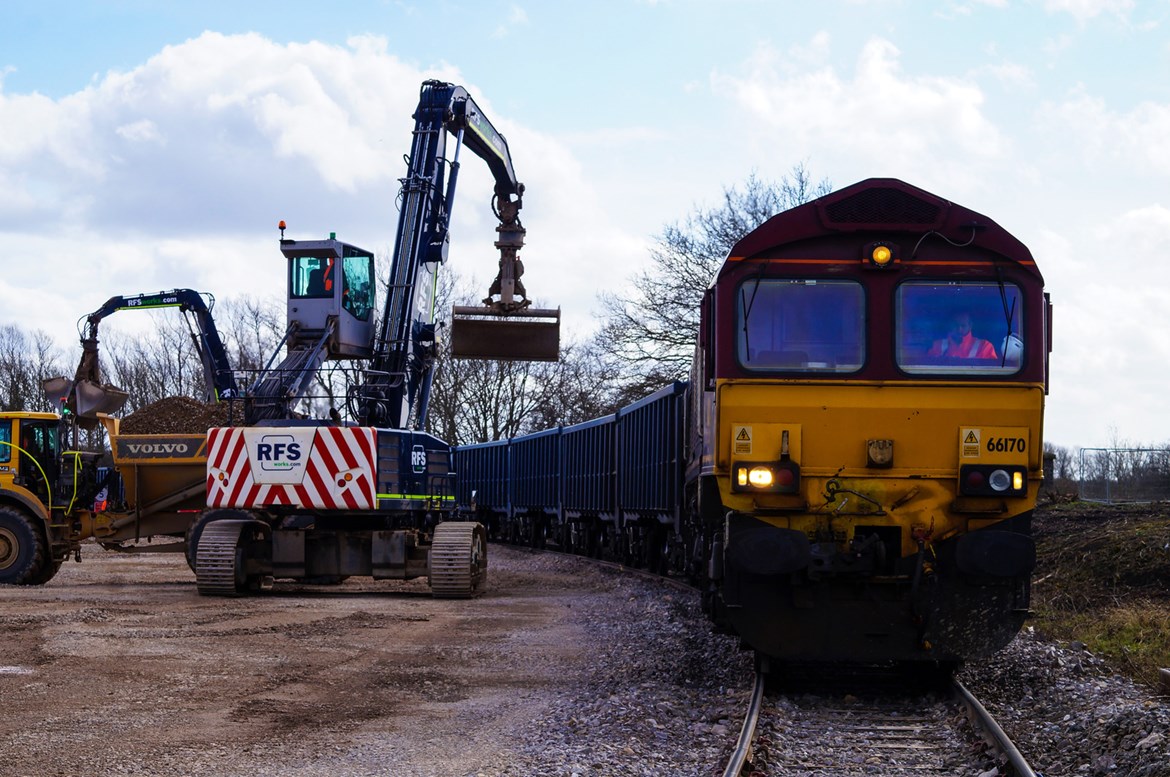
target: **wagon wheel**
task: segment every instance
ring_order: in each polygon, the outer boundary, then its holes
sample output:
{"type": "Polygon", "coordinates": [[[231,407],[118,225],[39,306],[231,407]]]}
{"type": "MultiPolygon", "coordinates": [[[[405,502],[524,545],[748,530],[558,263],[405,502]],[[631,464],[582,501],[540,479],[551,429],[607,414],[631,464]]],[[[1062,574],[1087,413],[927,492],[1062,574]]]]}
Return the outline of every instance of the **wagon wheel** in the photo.
{"type": "Polygon", "coordinates": [[[434,598],[469,598],[479,595],[485,589],[487,576],[487,555],[486,532],[482,524],[469,522],[444,522],[435,527],[429,558],[428,579],[434,598]]]}

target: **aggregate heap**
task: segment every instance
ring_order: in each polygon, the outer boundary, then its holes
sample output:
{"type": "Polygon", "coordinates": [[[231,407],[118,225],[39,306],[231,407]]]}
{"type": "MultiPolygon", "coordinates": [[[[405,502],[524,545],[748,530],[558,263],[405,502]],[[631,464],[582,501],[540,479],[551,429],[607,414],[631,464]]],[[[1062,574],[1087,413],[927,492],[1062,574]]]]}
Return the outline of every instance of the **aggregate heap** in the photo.
{"type": "Polygon", "coordinates": [[[229,403],[205,403],[186,396],[176,396],[161,399],[139,409],[122,419],[120,429],[121,434],[204,434],[209,428],[228,425],[230,413],[229,403]]]}

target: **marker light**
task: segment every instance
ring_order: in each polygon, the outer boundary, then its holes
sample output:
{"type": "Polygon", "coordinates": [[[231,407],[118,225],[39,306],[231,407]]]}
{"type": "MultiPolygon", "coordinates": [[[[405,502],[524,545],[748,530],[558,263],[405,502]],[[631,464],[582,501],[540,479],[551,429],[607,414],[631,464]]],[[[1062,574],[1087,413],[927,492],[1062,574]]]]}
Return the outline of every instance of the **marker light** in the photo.
{"type": "Polygon", "coordinates": [[[874,242],[867,245],[863,251],[863,261],[868,266],[872,268],[883,269],[892,265],[897,258],[898,251],[896,245],[888,242],[874,242]]]}
{"type": "Polygon", "coordinates": [[[781,490],[790,490],[796,484],[796,473],[793,469],[787,468],[782,468],[775,473],[775,480],[777,487],[781,490]]]}

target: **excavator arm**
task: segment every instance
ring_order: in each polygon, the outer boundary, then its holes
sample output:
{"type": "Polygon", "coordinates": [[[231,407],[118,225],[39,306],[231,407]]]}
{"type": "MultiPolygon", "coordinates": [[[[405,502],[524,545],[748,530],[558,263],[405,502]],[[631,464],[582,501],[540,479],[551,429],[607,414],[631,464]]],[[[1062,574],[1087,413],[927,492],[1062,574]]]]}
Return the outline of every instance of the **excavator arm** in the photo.
{"type": "Polygon", "coordinates": [[[457,308],[453,320],[452,346],[455,354],[480,358],[557,360],[559,347],[559,311],[532,311],[519,278],[523,270],[517,255],[526,232],[518,219],[525,187],[516,178],[507,142],[463,87],[435,80],[422,83],[406,177],[401,180],[400,211],[387,298],[366,377],[350,396],[360,424],[420,430],[425,427],[436,349],[435,276],[447,258],[451,212],[460,165],[459,152],[464,145],[486,162],[495,180],[493,207],[499,221],[499,271],[482,308],[457,308]],[[459,353],[457,334],[467,331],[482,344],[474,353],[459,353]],[[487,331],[485,339],[483,324],[507,323],[511,329],[502,336],[500,330],[487,331]],[[454,149],[448,160],[448,136],[454,137],[454,149]]]}
{"type": "Polygon", "coordinates": [[[96,413],[113,413],[125,403],[127,393],[101,381],[98,359],[98,332],[101,321],[115,312],[123,310],[140,310],[178,307],[188,318],[192,339],[203,365],[205,385],[205,401],[213,402],[232,397],[237,390],[228,356],[211,314],[215,297],[188,289],[175,289],[156,293],[111,297],[99,308],[83,318],[84,324],[78,323],[83,352],[71,386],[67,387],[66,407],[80,419],[87,428],[96,424],[96,413]]]}

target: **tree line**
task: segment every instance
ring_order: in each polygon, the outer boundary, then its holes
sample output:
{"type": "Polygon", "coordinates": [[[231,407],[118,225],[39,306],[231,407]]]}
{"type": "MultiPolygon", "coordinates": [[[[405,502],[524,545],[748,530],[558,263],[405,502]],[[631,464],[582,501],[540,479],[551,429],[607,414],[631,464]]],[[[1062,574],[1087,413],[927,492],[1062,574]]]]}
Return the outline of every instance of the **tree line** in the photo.
{"type": "MultiPolygon", "coordinates": [[[[742,184],[725,188],[716,205],[700,206],[653,237],[649,264],[619,290],[601,295],[598,331],[579,341],[563,341],[558,363],[455,360],[440,345],[427,430],[453,444],[495,440],[606,415],[674,380],[687,379],[697,331],[699,302],[733,243],[771,216],[831,191],[828,181],[815,182],[802,164],[774,182],[750,174],[742,184]]],[[[153,317],[151,334],[131,337],[109,329],[102,334],[99,353],[103,380],[129,392],[122,416],[170,396],[203,397],[205,383],[201,364],[187,319],[175,310],[126,313],[153,317]]],[[[0,325],[0,410],[55,411],[59,408],[40,388],[46,378],[74,375],[81,347],[66,351],[42,331],[26,331],[17,324],[0,325]]],[[[285,335],[285,298],[240,296],[223,300],[212,309],[215,322],[243,386],[269,362],[285,335]]],[[[300,409],[311,417],[328,418],[332,409],[345,416],[345,387],[360,377],[361,362],[326,362],[300,409]]],[[[439,309],[449,311],[454,303],[471,305],[476,296],[453,273],[444,273],[439,291],[439,309]]],[[[388,274],[389,258],[379,257],[379,268],[388,274]]],[[[111,289],[109,294],[154,291],[111,289]]]]}

